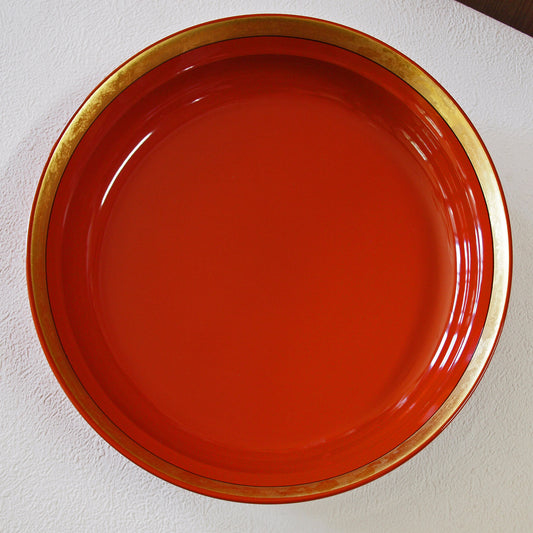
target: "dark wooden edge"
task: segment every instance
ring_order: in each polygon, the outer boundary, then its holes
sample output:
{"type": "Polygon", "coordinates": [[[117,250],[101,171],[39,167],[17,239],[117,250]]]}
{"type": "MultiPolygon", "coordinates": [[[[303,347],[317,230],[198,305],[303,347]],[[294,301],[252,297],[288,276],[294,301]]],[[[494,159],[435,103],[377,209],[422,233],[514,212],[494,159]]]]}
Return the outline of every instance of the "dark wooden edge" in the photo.
{"type": "Polygon", "coordinates": [[[533,37],[533,0],[457,0],[457,1],[519,30],[533,37]]]}

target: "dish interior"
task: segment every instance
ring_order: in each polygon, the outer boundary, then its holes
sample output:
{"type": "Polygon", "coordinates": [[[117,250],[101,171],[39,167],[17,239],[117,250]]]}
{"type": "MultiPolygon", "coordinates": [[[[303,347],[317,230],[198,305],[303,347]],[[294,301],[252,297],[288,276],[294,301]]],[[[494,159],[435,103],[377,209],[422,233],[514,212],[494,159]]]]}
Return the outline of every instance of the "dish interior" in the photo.
{"type": "Polygon", "coordinates": [[[98,117],[79,143],[61,179],[52,210],[47,239],[47,283],[55,325],[69,361],[86,390],[114,424],[149,451],[172,464],[209,478],[255,486],[300,484],[330,478],[358,468],[392,450],[422,426],[443,403],[464,372],[480,337],[489,302],[492,273],[492,249],[489,219],[479,183],[464,150],[438,113],[412,88],[390,72],[361,56],[320,42],[280,37],[254,37],[221,42],[184,53],[151,70],[122,92],[98,117]]]}

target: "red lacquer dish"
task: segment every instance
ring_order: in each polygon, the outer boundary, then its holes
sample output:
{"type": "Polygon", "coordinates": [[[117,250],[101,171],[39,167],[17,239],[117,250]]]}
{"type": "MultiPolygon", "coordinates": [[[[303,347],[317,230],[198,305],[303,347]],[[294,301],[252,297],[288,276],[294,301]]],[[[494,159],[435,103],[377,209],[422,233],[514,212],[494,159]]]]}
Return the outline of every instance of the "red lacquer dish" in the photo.
{"type": "Polygon", "coordinates": [[[141,52],[112,73],[86,100],[59,138],[40,180],[30,224],[28,254],[29,290],[36,326],[52,369],[74,405],[101,436],[138,465],[172,483],[211,496],[247,502],[291,502],[335,494],[377,478],[415,454],[444,428],[469,396],[487,366],[502,328],[510,288],[511,252],[509,224],[501,187],[487,152],[467,117],[438,83],[405,56],[365,34],[321,20],[265,15],[219,20],[175,34],[141,52]]]}

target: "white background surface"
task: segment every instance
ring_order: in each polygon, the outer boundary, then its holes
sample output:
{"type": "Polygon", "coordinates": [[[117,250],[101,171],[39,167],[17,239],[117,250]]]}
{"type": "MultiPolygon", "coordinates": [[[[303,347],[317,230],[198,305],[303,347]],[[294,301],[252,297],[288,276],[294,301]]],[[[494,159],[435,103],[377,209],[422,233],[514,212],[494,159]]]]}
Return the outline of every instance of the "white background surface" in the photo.
{"type": "Polygon", "coordinates": [[[102,1],[0,2],[0,203],[0,286],[0,532],[50,532],[266,532],[527,531],[533,531],[533,375],[532,371],[533,317],[533,39],[450,0],[383,0],[187,1],[102,1]],[[33,329],[25,286],[25,239],[32,200],[42,167],[57,136],[89,91],[119,64],[145,46],[173,32],[210,19],[253,12],[285,12],[324,18],[357,28],[389,43],[419,63],[447,88],[471,118],[486,143],[498,169],[508,201],[514,237],[514,275],[512,297],[506,326],[492,363],[471,400],[440,437],[404,466],[363,488],[319,501],[289,505],[259,506],[218,501],[169,485],[129,462],[97,436],[66,399],[47,364],[33,329]]]}

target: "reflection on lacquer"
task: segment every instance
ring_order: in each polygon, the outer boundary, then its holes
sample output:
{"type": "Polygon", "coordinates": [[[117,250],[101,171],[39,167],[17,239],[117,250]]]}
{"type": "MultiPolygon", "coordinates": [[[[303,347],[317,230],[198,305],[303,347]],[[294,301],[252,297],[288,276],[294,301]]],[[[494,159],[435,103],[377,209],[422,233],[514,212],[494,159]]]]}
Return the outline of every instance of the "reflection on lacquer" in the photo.
{"type": "MultiPolygon", "coordinates": [[[[448,229],[451,240],[450,253],[454,255],[455,271],[455,283],[449,317],[443,328],[439,342],[427,367],[412,390],[403,395],[391,410],[405,413],[411,410],[420,399],[414,391],[419,386],[424,386],[430,376],[449,372],[473,355],[464,351],[470,345],[471,351],[471,336],[475,317],[478,309],[484,275],[483,267],[484,247],[482,229],[479,222],[479,208],[470,184],[465,166],[448,153],[449,146],[441,127],[422,108],[417,107],[418,115],[421,119],[421,128],[408,123],[403,124],[392,133],[406,147],[425,169],[428,175],[433,177],[435,208],[441,210],[448,229]]],[[[438,407],[430,403],[426,406],[428,419],[438,407]]],[[[436,387],[441,388],[443,384],[434,382],[436,387]]]]}
{"type": "Polygon", "coordinates": [[[150,132],[143,137],[131,151],[123,161],[118,169],[113,176],[102,198],[100,206],[102,208],[110,192],[114,186],[119,176],[126,165],[134,155],[148,139],[152,134],[154,132],[150,132]]]}

